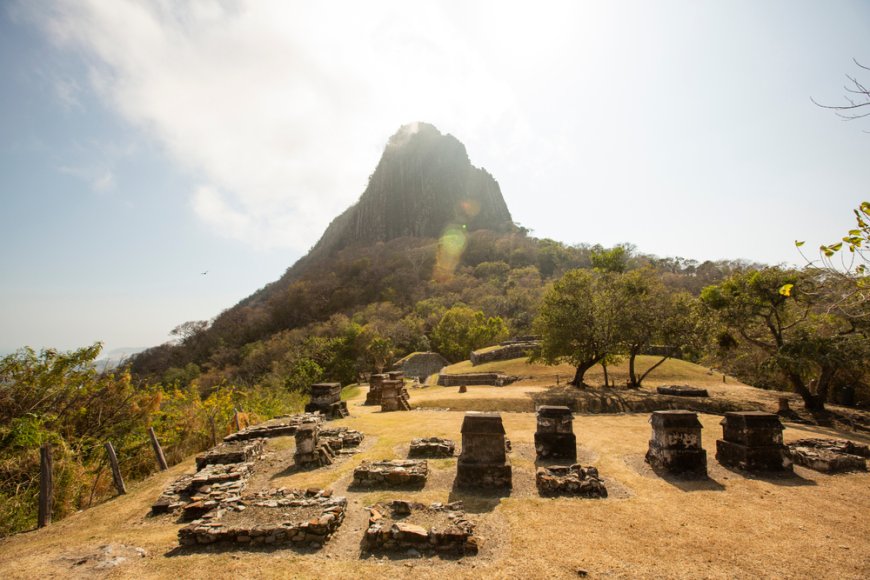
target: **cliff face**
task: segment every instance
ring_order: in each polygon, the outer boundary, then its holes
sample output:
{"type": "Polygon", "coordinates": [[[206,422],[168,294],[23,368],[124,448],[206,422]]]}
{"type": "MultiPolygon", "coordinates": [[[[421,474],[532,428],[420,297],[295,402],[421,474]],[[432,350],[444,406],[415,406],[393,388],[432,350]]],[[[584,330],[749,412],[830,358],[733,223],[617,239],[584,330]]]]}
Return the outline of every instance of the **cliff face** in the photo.
{"type": "Polygon", "coordinates": [[[413,123],[402,127],[391,137],[366,189],[357,203],[334,219],[310,255],[322,256],[352,245],[365,245],[407,236],[435,238],[440,236],[447,225],[465,226],[468,230],[483,229],[505,231],[511,228],[512,219],[497,182],[487,171],[471,165],[464,145],[450,134],[442,134],[434,126],[423,123],[413,123]]]}

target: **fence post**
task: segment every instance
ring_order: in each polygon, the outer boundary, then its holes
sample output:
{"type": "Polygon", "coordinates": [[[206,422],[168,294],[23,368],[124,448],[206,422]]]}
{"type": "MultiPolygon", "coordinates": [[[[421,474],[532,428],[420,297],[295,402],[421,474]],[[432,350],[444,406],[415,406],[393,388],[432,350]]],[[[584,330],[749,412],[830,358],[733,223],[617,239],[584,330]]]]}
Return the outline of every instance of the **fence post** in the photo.
{"type": "Polygon", "coordinates": [[[38,527],[41,528],[51,523],[52,518],[53,481],[51,448],[49,443],[44,443],[40,449],[40,489],[38,511],[38,527]]]}
{"type": "Polygon", "coordinates": [[[167,470],[168,466],[163,452],[155,433],[152,426],[148,428],[149,436],[159,465],[161,470],[167,470]]]}
{"type": "Polygon", "coordinates": [[[239,418],[239,413],[238,409],[235,409],[234,416],[234,425],[237,432],[241,430],[239,418]]]}
{"type": "Polygon", "coordinates": [[[114,483],[119,495],[123,495],[126,494],[126,490],[115,451],[111,442],[105,442],[105,446],[108,456],[112,472],[114,483]]]}

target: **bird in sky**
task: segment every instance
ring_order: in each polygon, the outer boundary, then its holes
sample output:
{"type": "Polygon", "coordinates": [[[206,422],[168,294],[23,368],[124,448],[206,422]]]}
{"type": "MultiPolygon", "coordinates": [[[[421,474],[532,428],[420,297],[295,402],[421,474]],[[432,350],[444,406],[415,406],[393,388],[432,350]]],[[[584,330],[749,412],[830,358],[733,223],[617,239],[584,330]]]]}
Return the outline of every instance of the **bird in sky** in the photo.
{"type": "Polygon", "coordinates": [[[208,270],[201,272],[201,275],[205,275],[208,274],[208,270]]]}

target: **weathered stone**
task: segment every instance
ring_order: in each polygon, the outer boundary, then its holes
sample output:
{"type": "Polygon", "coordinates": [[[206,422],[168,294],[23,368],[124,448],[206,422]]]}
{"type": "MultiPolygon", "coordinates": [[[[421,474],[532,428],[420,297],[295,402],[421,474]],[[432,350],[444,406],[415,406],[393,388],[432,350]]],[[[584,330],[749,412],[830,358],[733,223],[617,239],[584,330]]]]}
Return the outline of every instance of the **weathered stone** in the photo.
{"type": "Polygon", "coordinates": [[[319,412],[323,416],[328,419],[338,419],[348,416],[347,404],[341,400],[341,383],[319,383],[311,386],[311,401],[305,406],[305,411],[309,413],[319,412]]]}
{"type": "Polygon", "coordinates": [[[383,381],[389,378],[387,374],[371,374],[369,380],[369,390],[366,397],[365,405],[381,405],[381,388],[383,381]]]}
{"type": "Polygon", "coordinates": [[[300,426],[295,435],[296,443],[296,450],[294,454],[294,464],[300,467],[319,467],[332,464],[334,459],[334,452],[328,444],[319,440],[319,434],[320,428],[318,424],[300,426]]]}
{"type": "Polygon", "coordinates": [[[514,341],[503,343],[496,347],[489,347],[475,351],[470,352],[470,361],[473,366],[489,362],[514,359],[522,357],[527,358],[532,354],[540,351],[541,345],[540,341],[536,340],[528,341],[514,341]]]}
{"type": "Polygon", "coordinates": [[[511,466],[507,460],[505,442],[505,433],[500,413],[484,413],[471,411],[466,413],[462,427],[462,451],[457,463],[456,484],[460,487],[474,487],[493,488],[512,487],[511,466]]]}
{"type": "Polygon", "coordinates": [[[381,408],[382,412],[401,411],[408,411],[411,409],[408,401],[408,396],[402,380],[389,379],[382,381],[380,398],[381,408]]]}
{"type": "Polygon", "coordinates": [[[438,373],[450,363],[441,355],[434,352],[415,352],[398,361],[394,366],[395,370],[403,372],[404,376],[417,378],[420,382],[424,382],[428,376],[438,373]]]}
{"type": "Polygon", "coordinates": [[[674,396],[689,397],[708,397],[709,395],[707,390],[702,388],[680,385],[671,385],[669,386],[660,386],[656,389],[658,394],[674,396]]]}
{"type": "Polygon", "coordinates": [[[363,539],[363,547],[369,551],[401,551],[407,553],[412,550],[419,555],[423,553],[433,553],[476,554],[481,543],[473,535],[475,524],[465,518],[460,501],[449,504],[434,503],[429,506],[405,500],[396,500],[389,504],[379,504],[369,507],[369,524],[363,539]],[[432,526],[428,528],[414,522],[419,517],[432,526]]]}
{"type": "Polygon", "coordinates": [[[754,411],[747,412],[727,412],[721,423],[723,430],[723,439],[717,440],[717,449],[716,458],[721,464],[751,471],[757,470],[788,471],[792,470],[792,461],[787,455],[782,436],[783,428],[778,416],[774,414],[754,411]]]}
{"type": "Polygon", "coordinates": [[[439,374],[437,385],[443,386],[484,385],[496,386],[499,387],[510,384],[519,379],[515,376],[510,376],[500,372],[491,372],[487,373],[439,374]]]}
{"type": "Polygon", "coordinates": [[[701,434],[702,426],[695,412],[677,410],[654,411],[650,418],[652,434],[645,459],[655,469],[669,473],[702,478],[707,476],[706,452],[702,447],[701,434]]]}
{"type": "Polygon", "coordinates": [[[795,463],[825,473],[834,473],[848,471],[867,471],[866,458],[870,456],[870,447],[844,440],[810,438],[798,440],[791,442],[787,446],[789,456],[795,463]]]}
{"type": "Polygon", "coordinates": [[[573,432],[573,417],[569,408],[565,406],[553,406],[544,405],[537,408],[537,429],[535,435],[535,442],[536,454],[539,459],[552,458],[576,459],[576,437],[573,432]]]}
{"type": "Polygon", "coordinates": [[[452,457],[455,452],[455,442],[449,439],[445,439],[436,437],[420,438],[411,441],[409,453],[409,457],[427,457],[431,458],[446,457],[452,457]]]}
{"type": "Polygon", "coordinates": [[[426,460],[409,459],[405,460],[363,461],[361,465],[354,470],[353,483],[358,486],[375,487],[393,487],[420,486],[424,485],[428,476],[428,465],[426,460]]]}
{"type": "Polygon", "coordinates": [[[224,441],[228,442],[253,439],[258,438],[269,438],[283,436],[293,436],[300,425],[310,423],[321,423],[321,418],[318,414],[308,413],[303,414],[291,415],[279,417],[273,419],[247,428],[224,437],[224,441]]]}
{"type": "Polygon", "coordinates": [[[596,468],[592,467],[583,467],[578,464],[568,466],[561,466],[539,467],[536,472],[536,484],[541,496],[558,496],[563,495],[593,498],[607,498],[607,489],[596,468]]]}
{"type": "Polygon", "coordinates": [[[195,459],[197,471],[203,469],[206,465],[213,464],[226,464],[246,462],[251,462],[258,458],[262,455],[264,448],[264,439],[254,439],[245,441],[241,440],[236,442],[222,443],[201,454],[197,455],[195,459]]]}

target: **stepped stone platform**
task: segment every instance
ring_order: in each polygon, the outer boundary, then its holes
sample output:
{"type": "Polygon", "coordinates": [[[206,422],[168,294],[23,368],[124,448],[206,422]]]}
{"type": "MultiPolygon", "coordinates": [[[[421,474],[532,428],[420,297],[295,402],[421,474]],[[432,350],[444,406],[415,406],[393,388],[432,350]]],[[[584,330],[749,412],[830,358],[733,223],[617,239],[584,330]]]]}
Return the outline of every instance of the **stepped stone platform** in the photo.
{"type": "Polygon", "coordinates": [[[253,470],[253,463],[246,463],[208,465],[193,475],[181,476],[167,487],[152,506],[151,511],[155,515],[173,512],[184,508],[184,519],[193,519],[221,504],[233,503],[238,500],[253,470]]]}
{"type": "Polygon", "coordinates": [[[398,361],[393,367],[398,371],[403,372],[406,377],[413,377],[422,382],[429,376],[440,372],[444,367],[449,365],[449,362],[440,354],[433,352],[415,352],[398,361]]]}
{"type": "MultiPolygon", "coordinates": [[[[403,411],[410,411],[411,409],[409,402],[409,395],[402,379],[398,378],[394,379],[390,378],[382,381],[380,391],[380,403],[382,412],[403,411]]],[[[391,372],[391,376],[399,373],[391,372]]]]}
{"type": "Polygon", "coordinates": [[[195,457],[197,471],[203,469],[206,465],[215,464],[225,464],[251,462],[263,455],[265,439],[253,439],[251,440],[242,440],[226,443],[222,443],[195,457]]]}
{"type": "Polygon", "coordinates": [[[408,457],[444,458],[447,457],[453,457],[455,452],[455,442],[449,439],[434,437],[427,438],[418,438],[411,441],[408,457]]]}
{"type": "Polygon", "coordinates": [[[382,503],[369,507],[369,519],[363,542],[363,548],[369,551],[397,552],[408,553],[411,549],[421,554],[442,553],[461,555],[476,555],[483,541],[480,537],[474,535],[475,524],[466,518],[461,501],[447,504],[435,503],[428,506],[423,504],[400,500],[395,500],[388,504],[382,503]]]}
{"type": "Polygon", "coordinates": [[[365,405],[381,405],[381,387],[384,380],[388,380],[388,375],[384,374],[371,374],[369,380],[369,390],[366,396],[365,405]]]}
{"type": "Polygon", "coordinates": [[[470,361],[473,366],[495,361],[509,360],[522,357],[527,357],[541,349],[541,343],[537,340],[531,340],[527,341],[513,341],[502,343],[496,347],[490,347],[470,352],[470,361]]]}
{"type": "Polygon", "coordinates": [[[723,439],[717,440],[717,449],[716,458],[721,464],[747,470],[792,471],[792,461],[787,455],[782,436],[783,427],[778,416],[774,414],[755,411],[747,412],[727,412],[721,423],[723,430],[723,439]]]}
{"type": "Polygon", "coordinates": [[[349,448],[358,447],[364,439],[364,434],[359,431],[350,429],[347,427],[340,427],[329,429],[321,429],[319,433],[320,441],[328,445],[334,453],[356,453],[349,448]]]}
{"type": "Polygon", "coordinates": [[[552,458],[568,459],[572,461],[576,460],[576,437],[573,432],[573,417],[570,409],[566,406],[559,406],[541,405],[537,411],[537,427],[534,437],[536,454],[539,459],[552,458]]]}
{"type": "Polygon", "coordinates": [[[500,372],[479,372],[477,373],[447,374],[439,374],[437,384],[441,386],[462,386],[473,385],[504,386],[512,383],[519,379],[515,376],[510,376],[500,372]]]}
{"type": "Polygon", "coordinates": [[[423,486],[428,478],[428,464],[426,460],[414,459],[402,460],[364,461],[353,472],[353,484],[362,487],[378,487],[385,488],[400,487],[423,486]]]}
{"type": "Polygon", "coordinates": [[[327,419],[340,419],[349,415],[346,402],[341,401],[341,383],[320,383],[311,385],[311,398],[310,403],[305,406],[305,413],[312,413],[318,412],[327,419]]]}
{"type": "Polygon", "coordinates": [[[665,395],[687,397],[709,397],[708,391],[706,389],[682,385],[672,385],[668,386],[660,386],[656,389],[658,394],[665,395]]]}
{"type": "Polygon", "coordinates": [[[311,490],[303,491],[280,489],[246,496],[234,506],[217,509],[179,530],[178,535],[179,545],[190,546],[223,543],[246,545],[268,545],[291,544],[302,547],[321,548],[335,532],[344,520],[347,504],[346,497],[332,497],[332,490],[311,490]]]}
{"type": "Polygon", "coordinates": [[[320,467],[332,464],[334,459],[335,455],[331,447],[320,440],[319,436],[320,426],[315,424],[301,425],[295,435],[296,449],[294,455],[294,464],[299,467],[303,468],[314,467],[320,467]]]}
{"type": "Polygon", "coordinates": [[[536,484],[540,495],[549,497],[556,496],[575,496],[591,498],[607,498],[607,492],[606,487],[595,467],[586,467],[576,464],[569,466],[559,466],[539,467],[536,472],[536,484]]]}
{"type": "Polygon", "coordinates": [[[702,447],[701,436],[702,426],[695,412],[681,410],[654,411],[649,420],[652,426],[652,434],[645,459],[654,469],[672,474],[692,477],[703,478],[707,476],[707,463],[706,452],[702,447]]]}
{"type": "Polygon", "coordinates": [[[224,437],[224,442],[230,442],[260,438],[268,438],[284,436],[293,436],[300,425],[305,424],[314,423],[318,424],[322,421],[322,417],[316,413],[303,413],[305,414],[288,415],[276,418],[254,425],[242,430],[224,437]]]}
{"type": "Polygon", "coordinates": [[[787,445],[788,454],[795,463],[823,473],[836,473],[848,471],[867,471],[866,458],[870,458],[870,447],[844,440],[812,438],[793,441],[787,445]]]}

